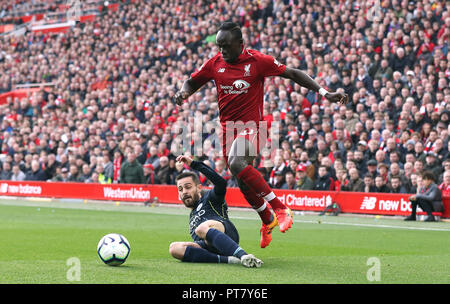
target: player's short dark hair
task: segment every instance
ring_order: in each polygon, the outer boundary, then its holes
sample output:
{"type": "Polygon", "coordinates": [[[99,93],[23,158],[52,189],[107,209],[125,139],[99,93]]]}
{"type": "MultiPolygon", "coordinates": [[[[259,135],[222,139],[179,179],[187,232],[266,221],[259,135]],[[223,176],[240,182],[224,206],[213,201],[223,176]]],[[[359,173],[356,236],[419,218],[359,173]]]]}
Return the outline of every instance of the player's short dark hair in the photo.
{"type": "Polygon", "coordinates": [[[191,177],[195,184],[198,185],[200,182],[200,180],[197,174],[196,173],[189,171],[185,171],[187,172],[182,172],[181,174],[177,175],[177,177],[175,179],[176,185],[179,180],[187,177],[191,177]]]}
{"type": "Polygon", "coordinates": [[[430,171],[426,171],[422,173],[422,179],[431,180],[434,182],[436,178],[434,173],[430,171]]]}
{"type": "Polygon", "coordinates": [[[241,29],[239,24],[234,22],[223,22],[219,28],[219,31],[229,31],[232,33],[233,37],[234,38],[240,41],[243,40],[242,33],[241,29]]]}

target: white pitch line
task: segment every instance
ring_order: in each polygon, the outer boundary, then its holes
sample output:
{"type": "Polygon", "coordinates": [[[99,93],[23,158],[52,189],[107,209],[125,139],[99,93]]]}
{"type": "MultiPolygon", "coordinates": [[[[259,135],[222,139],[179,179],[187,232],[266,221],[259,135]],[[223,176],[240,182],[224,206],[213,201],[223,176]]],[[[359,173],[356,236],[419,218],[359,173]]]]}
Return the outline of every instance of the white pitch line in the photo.
{"type": "MultiPolygon", "coordinates": [[[[363,227],[380,228],[402,229],[409,230],[436,231],[450,232],[450,227],[449,229],[443,228],[423,227],[401,226],[381,224],[373,224],[355,223],[337,222],[333,222],[321,221],[320,224],[363,227]]],[[[114,211],[135,212],[139,212],[136,210],[110,209],[96,208],[102,205],[98,205],[94,208],[79,208],[79,206],[71,206],[63,204],[59,205],[51,206],[53,208],[59,208],[87,210],[102,211],[114,211]]],[[[179,214],[166,211],[168,210],[161,211],[156,209],[154,210],[147,210],[151,213],[159,214],[172,215],[186,216],[186,214],[179,214]]],[[[33,206],[40,207],[39,202],[33,202],[33,205],[25,204],[20,204],[20,202],[15,202],[11,204],[0,201],[0,205],[12,205],[33,206]]],[[[230,219],[256,220],[259,221],[260,219],[256,217],[235,216],[231,216],[230,219]]],[[[299,223],[304,223],[319,224],[318,220],[299,220],[294,218],[294,222],[299,223]]],[[[425,225],[428,223],[422,223],[425,225]]]]}
{"type": "MultiPolygon", "coordinates": [[[[436,231],[443,231],[450,232],[450,229],[441,228],[425,227],[398,226],[393,225],[377,224],[350,223],[340,222],[324,222],[318,223],[318,221],[306,220],[294,220],[294,222],[301,223],[324,224],[332,225],[353,226],[361,227],[382,228],[387,228],[400,229],[413,230],[436,231]]],[[[247,217],[237,217],[235,216],[231,218],[233,219],[256,220],[260,220],[258,219],[247,217]]]]}

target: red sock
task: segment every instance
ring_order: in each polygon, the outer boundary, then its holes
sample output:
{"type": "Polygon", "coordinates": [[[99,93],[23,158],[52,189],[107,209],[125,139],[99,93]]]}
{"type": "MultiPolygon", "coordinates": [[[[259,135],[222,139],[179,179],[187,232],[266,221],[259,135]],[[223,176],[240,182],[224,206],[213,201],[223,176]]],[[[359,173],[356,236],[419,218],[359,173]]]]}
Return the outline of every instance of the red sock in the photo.
{"type": "Polygon", "coordinates": [[[249,165],[236,176],[255,192],[256,196],[264,198],[270,204],[273,209],[286,209],[285,205],[280,201],[272,191],[268,184],[257,170],[250,165],[249,165]]]}
{"type": "Polygon", "coordinates": [[[249,188],[245,190],[240,189],[243,194],[245,198],[252,207],[252,208],[256,210],[264,224],[267,225],[271,223],[273,219],[269,208],[266,203],[262,197],[257,196],[255,192],[249,188]]]}

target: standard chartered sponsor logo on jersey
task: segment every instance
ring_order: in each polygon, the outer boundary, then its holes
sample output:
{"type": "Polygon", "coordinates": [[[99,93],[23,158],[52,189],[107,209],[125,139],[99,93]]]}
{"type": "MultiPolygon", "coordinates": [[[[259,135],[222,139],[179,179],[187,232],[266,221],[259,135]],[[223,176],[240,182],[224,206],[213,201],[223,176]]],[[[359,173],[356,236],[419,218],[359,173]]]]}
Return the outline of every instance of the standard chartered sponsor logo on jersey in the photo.
{"type": "Polygon", "coordinates": [[[120,199],[138,199],[145,200],[150,199],[150,191],[146,190],[144,190],[141,188],[134,188],[127,189],[125,190],[120,188],[114,189],[110,187],[104,187],[104,194],[105,198],[120,199]]]}
{"type": "Polygon", "coordinates": [[[220,85],[220,87],[224,92],[224,94],[240,94],[247,93],[250,86],[251,85],[247,82],[243,80],[237,80],[233,82],[233,85],[229,86],[224,85],[220,85]]]}

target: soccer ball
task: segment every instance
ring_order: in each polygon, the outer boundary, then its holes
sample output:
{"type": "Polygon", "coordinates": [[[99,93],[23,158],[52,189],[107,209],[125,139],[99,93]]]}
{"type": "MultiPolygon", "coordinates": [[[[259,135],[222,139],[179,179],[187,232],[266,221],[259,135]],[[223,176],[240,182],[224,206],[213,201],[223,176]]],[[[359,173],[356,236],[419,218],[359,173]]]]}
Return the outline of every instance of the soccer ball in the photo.
{"type": "Polygon", "coordinates": [[[119,266],[125,262],[130,252],[130,245],[127,239],[123,235],[115,233],[110,233],[101,238],[98,244],[97,248],[97,252],[101,260],[106,264],[110,266],[119,266]]]}

